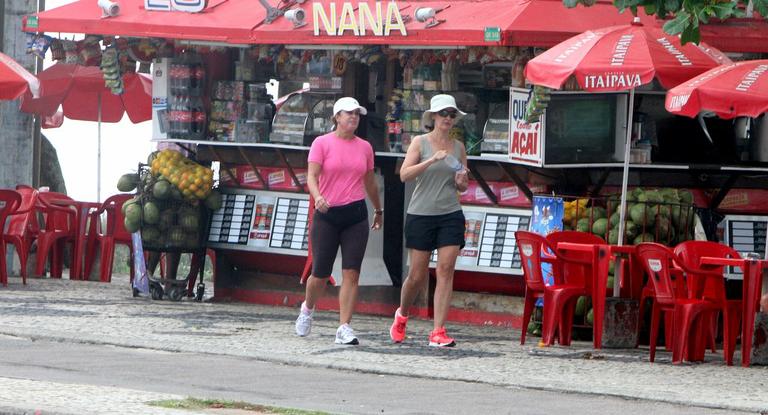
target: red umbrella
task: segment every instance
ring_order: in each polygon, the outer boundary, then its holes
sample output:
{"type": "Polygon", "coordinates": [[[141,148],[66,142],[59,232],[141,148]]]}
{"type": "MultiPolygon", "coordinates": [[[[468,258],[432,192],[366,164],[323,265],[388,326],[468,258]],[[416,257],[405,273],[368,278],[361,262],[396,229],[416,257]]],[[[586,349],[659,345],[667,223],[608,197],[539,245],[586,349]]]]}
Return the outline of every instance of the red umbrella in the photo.
{"type": "Polygon", "coordinates": [[[97,162],[97,196],[100,201],[101,175],[101,122],[120,122],[125,112],[134,124],[152,119],[152,79],[141,74],[129,73],[123,75],[123,92],[120,96],[113,94],[110,88],[106,86],[103,75],[99,67],[72,65],[59,63],[37,74],[41,84],[40,98],[34,98],[28,93],[23,96],[21,108],[22,111],[48,117],[53,116],[62,107],[64,117],[75,120],[98,121],[97,162]]]}
{"type": "MultiPolygon", "coordinates": [[[[526,65],[525,76],[531,83],[552,88],[560,88],[570,76],[575,76],[578,83],[585,91],[629,91],[629,104],[634,102],[634,88],[651,82],[655,78],[667,89],[705,71],[731,61],[719,51],[705,45],[681,44],[678,37],[666,34],[659,28],[642,26],[638,17],[630,24],[587,31],[564,41],[532,59],[526,65]]],[[[627,127],[623,168],[619,238],[619,246],[624,242],[625,212],[631,137],[631,129],[627,127]]],[[[631,127],[633,111],[629,109],[627,125],[631,127]]],[[[619,285],[613,288],[616,295],[619,285]]]]}
{"type": "Polygon", "coordinates": [[[14,60],[5,54],[0,53],[0,99],[5,100],[12,100],[17,98],[29,90],[34,96],[39,93],[40,84],[37,78],[14,60]]]}
{"type": "Polygon", "coordinates": [[[65,117],[73,120],[115,122],[120,121],[126,112],[133,123],[150,120],[152,116],[151,99],[152,93],[151,78],[140,74],[128,73],[123,75],[124,93],[116,96],[105,84],[103,75],[99,67],[64,64],[59,63],[37,74],[41,84],[41,91],[39,99],[34,99],[28,94],[24,96],[21,107],[21,111],[42,115],[53,115],[62,107],[65,117]]]}
{"type": "Polygon", "coordinates": [[[690,43],[682,46],[678,37],[666,34],[659,28],[643,26],[636,19],[635,23],[587,31],[562,42],[529,61],[525,69],[525,76],[531,83],[557,89],[561,87],[570,76],[575,76],[578,83],[585,91],[618,91],[629,90],[651,82],[655,77],[667,90],[705,71],[731,61],[719,51],[704,44],[696,45],[690,43]]]}
{"type": "Polygon", "coordinates": [[[723,65],[699,75],[669,90],[666,97],[665,107],[670,113],[694,117],[702,111],[714,112],[718,117],[726,119],[742,116],[756,117],[768,110],[768,77],[764,76],[768,71],[768,60],[752,60],[723,65]]]}

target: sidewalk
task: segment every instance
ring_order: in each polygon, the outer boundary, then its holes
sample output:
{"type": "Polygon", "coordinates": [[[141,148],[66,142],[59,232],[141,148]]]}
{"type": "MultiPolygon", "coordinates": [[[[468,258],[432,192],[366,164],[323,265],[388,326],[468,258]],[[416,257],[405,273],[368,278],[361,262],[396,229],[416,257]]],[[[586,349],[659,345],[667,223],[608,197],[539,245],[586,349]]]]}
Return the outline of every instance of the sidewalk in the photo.
{"type": "MultiPolygon", "coordinates": [[[[389,318],[356,315],[353,325],[361,341],[358,347],[341,347],[333,344],[337,321],[337,314],[317,312],[311,336],[299,338],[293,334],[293,325],[298,309],[234,303],[152,301],[146,298],[132,298],[126,277],[115,276],[111,284],[79,281],[30,279],[26,288],[18,278],[11,278],[7,288],[0,288],[0,334],[27,338],[144,348],[158,350],[220,354],[295,365],[332,368],[370,373],[487,383],[493,385],[612,396],[752,412],[768,412],[768,367],[726,367],[720,354],[707,353],[706,362],[672,366],[669,352],[658,352],[655,364],[649,364],[647,348],[632,350],[593,350],[590,343],[576,341],[572,347],[538,348],[537,338],[531,338],[525,346],[519,346],[519,330],[492,327],[449,325],[449,331],[459,345],[453,349],[429,349],[426,336],[432,325],[426,321],[410,321],[408,329],[409,337],[403,345],[392,344],[388,337],[389,318]]],[[[19,384],[20,380],[0,376],[0,387],[14,394],[0,394],[0,413],[31,401],[24,396],[36,396],[37,409],[63,414],[70,394],[84,394],[81,385],[51,384],[19,384]],[[46,393],[33,392],[42,388],[46,393]]],[[[121,408],[119,413],[190,413],[165,409],[157,412],[146,406],[130,390],[106,387],[97,394],[105,407],[121,408]]],[[[178,396],[159,395],[150,399],[182,399],[178,396]]]]}

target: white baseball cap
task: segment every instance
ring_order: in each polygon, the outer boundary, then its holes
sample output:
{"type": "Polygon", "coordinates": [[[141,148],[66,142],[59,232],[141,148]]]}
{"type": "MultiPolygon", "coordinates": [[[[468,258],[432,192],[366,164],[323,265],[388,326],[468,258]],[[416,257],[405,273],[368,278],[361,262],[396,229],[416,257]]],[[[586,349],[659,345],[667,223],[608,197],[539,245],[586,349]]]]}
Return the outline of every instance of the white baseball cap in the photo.
{"type": "Polygon", "coordinates": [[[430,104],[430,108],[424,112],[421,119],[423,128],[429,127],[433,127],[433,119],[429,113],[436,113],[444,109],[449,108],[455,109],[457,112],[457,120],[467,114],[458,108],[454,97],[446,94],[438,94],[431,98],[430,104]]]}
{"type": "Polygon", "coordinates": [[[351,97],[343,97],[334,102],[333,113],[335,117],[340,111],[346,111],[350,112],[358,109],[361,115],[367,115],[367,109],[361,106],[357,100],[351,97]]]}

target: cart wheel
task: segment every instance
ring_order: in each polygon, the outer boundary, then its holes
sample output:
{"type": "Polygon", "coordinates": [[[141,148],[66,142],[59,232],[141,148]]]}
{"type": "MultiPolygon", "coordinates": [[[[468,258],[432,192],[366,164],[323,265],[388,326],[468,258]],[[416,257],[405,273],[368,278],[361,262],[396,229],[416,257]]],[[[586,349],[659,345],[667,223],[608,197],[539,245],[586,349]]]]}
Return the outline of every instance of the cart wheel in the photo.
{"type": "Polygon", "coordinates": [[[196,292],[195,300],[199,302],[202,301],[205,291],[205,285],[201,283],[197,285],[196,292]]]}
{"type": "Polygon", "coordinates": [[[136,288],[132,288],[132,295],[134,298],[139,296],[139,290],[136,288]]]}
{"type": "Polygon", "coordinates": [[[181,301],[182,297],[185,292],[186,291],[178,287],[174,287],[169,290],[168,294],[169,298],[173,301],[181,301]]]}
{"type": "Polygon", "coordinates": [[[150,294],[152,299],[155,300],[162,300],[163,294],[163,289],[160,285],[156,283],[152,283],[151,285],[150,283],[150,294]]]}

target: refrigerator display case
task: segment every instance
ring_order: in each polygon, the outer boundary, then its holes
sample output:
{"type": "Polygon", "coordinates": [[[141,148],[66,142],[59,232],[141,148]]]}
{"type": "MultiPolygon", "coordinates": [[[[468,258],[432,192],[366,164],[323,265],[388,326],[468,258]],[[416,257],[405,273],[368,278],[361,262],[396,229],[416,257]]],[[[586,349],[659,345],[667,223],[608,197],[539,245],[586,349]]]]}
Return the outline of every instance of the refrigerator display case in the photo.
{"type": "Polygon", "coordinates": [[[315,137],[328,133],[332,128],[331,120],[334,102],[341,95],[335,92],[331,93],[309,91],[293,95],[282,105],[275,115],[270,136],[270,142],[294,145],[302,145],[309,146],[315,137]]]}
{"type": "Polygon", "coordinates": [[[507,103],[498,103],[493,106],[490,112],[488,119],[485,124],[483,134],[483,139],[481,143],[481,152],[490,153],[502,153],[506,154],[508,150],[509,136],[509,108],[507,103]]]}

